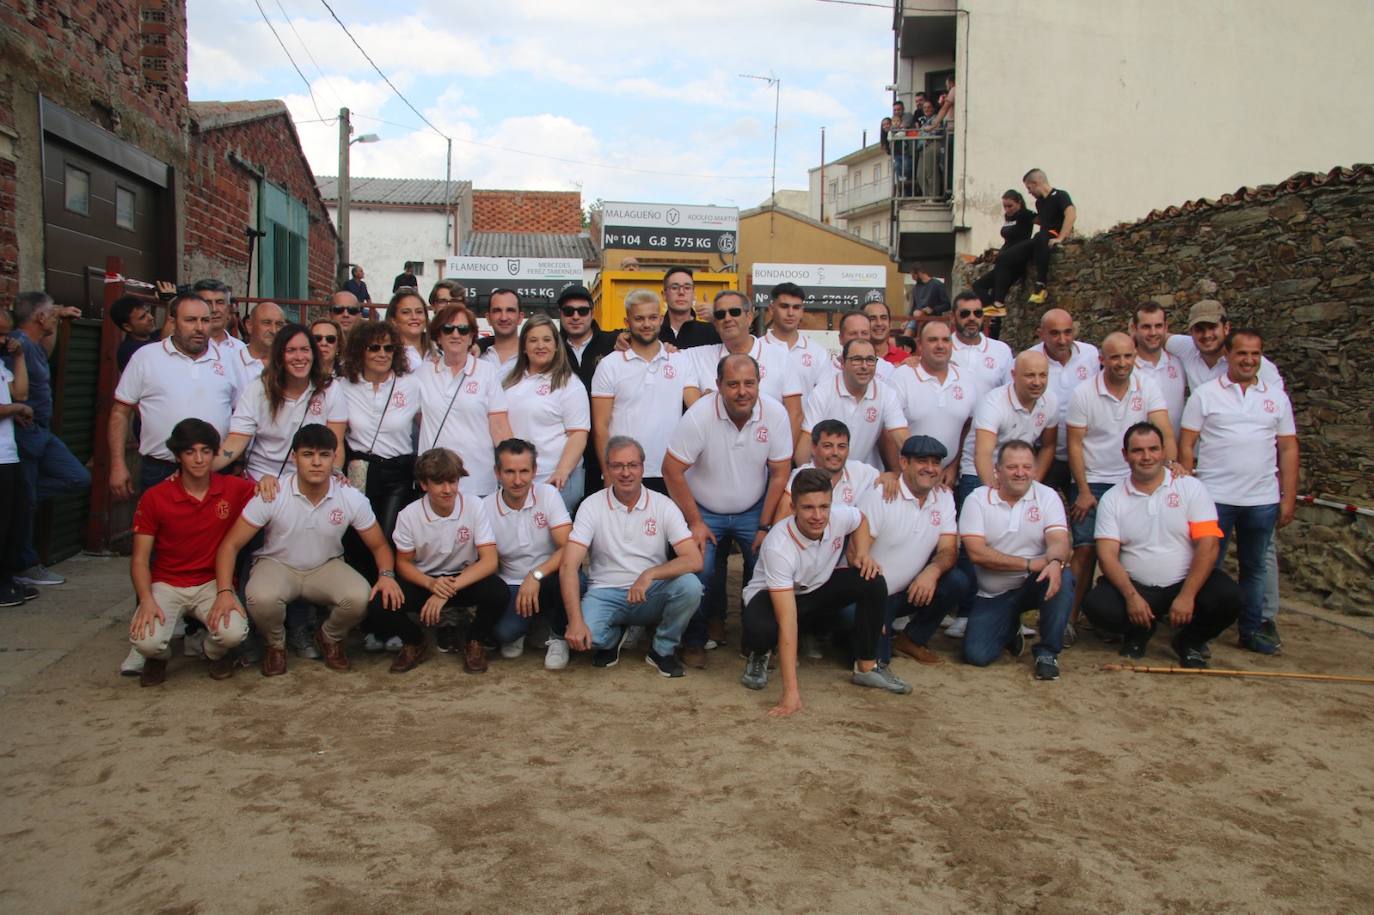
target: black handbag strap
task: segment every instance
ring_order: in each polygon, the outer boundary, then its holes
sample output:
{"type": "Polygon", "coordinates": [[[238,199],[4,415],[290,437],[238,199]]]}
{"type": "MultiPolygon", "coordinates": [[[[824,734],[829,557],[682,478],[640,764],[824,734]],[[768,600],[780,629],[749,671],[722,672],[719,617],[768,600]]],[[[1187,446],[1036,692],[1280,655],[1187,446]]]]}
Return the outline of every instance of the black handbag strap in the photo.
{"type": "Polygon", "coordinates": [[[451,412],[453,406],[459,393],[461,392],[467,377],[467,372],[465,371],[458,376],[458,383],[437,429],[431,445],[431,449],[436,447],[443,428],[451,412]]]}
{"type": "Polygon", "coordinates": [[[367,454],[372,454],[381,429],[390,406],[397,380],[393,373],[393,378],[384,407],[372,440],[367,450],[367,454]]]}

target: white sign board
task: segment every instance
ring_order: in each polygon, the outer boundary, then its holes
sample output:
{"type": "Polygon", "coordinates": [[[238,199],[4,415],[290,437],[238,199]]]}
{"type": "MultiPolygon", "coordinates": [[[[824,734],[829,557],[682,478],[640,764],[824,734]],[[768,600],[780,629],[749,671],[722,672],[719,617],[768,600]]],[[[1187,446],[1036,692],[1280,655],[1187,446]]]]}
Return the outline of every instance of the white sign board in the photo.
{"type": "Polygon", "coordinates": [[[887,269],[879,265],[784,264],[757,263],[752,268],[753,301],[757,309],[766,307],[771,300],[771,289],[779,283],[792,282],[803,290],[805,304],[809,307],[832,310],[861,308],[865,303],[886,300],[887,269]]]}
{"type": "Polygon", "coordinates": [[[506,258],[453,256],[447,259],[443,278],[461,283],[466,287],[468,302],[483,305],[493,290],[500,288],[512,289],[520,296],[522,303],[539,304],[552,304],[560,293],[569,286],[583,283],[583,262],[575,258],[506,258]]]}
{"type": "Polygon", "coordinates": [[[603,249],[671,251],[731,255],[736,252],[739,217],[739,208],[728,207],[619,202],[604,202],[602,208],[603,249]]]}

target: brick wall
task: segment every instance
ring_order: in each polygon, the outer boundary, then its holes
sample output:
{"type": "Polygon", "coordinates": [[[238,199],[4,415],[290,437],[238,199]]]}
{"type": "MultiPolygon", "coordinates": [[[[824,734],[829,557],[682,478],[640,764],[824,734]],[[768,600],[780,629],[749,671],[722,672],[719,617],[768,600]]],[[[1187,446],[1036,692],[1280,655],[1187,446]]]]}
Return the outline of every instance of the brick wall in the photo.
{"type": "Polygon", "coordinates": [[[575,234],[582,230],[581,192],[497,190],[473,190],[472,195],[472,232],[517,232],[575,234]]]}
{"type": "Polygon", "coordinates": [[[0,302],[9,302],[20,291],[18,278],[19,246],[17,231],[17,172],[14,154],[15,122],[13,108],[13,86],[7,81],[0,78],[0,170],[0,302]]]}
{"type": "Polygon", "coordinates": [[[238,290],[243,291],[247,270],[246,226],[257,225],[257,176],[241,163],[245,162],[306,206],[310,217],[308,272],[309,297],[322,300],[333,290],[337,237],[316,189],[312,173],[298,145],[289,120],[281,114],[245,123],[218,128],[193,135],[186,185],[186,226],[182,265],[184,277],[193,278],[214,274],[238,290]]]}

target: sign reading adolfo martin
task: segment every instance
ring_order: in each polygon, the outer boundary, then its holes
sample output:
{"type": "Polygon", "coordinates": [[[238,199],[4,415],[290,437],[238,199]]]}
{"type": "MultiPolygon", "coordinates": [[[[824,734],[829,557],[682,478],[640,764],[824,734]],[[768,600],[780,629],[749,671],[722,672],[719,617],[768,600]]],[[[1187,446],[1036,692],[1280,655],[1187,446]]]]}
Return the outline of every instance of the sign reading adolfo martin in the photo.
{"type": "Polygon", "coordinates": [[[729,207],[614,202],[604,202],[602,211],[603,248],[714,254],[729,256],[736,252],[739,215],[739,208],[729,207]]]}
{"type": "Polygon", "coordinates": [[[520,297],[523,303],[552,305],[561,291],[569,286],[583,282],[583,265],[581,260],[574,258],[524,258],[472,257],[454,256],[447,259],[443,278],[461,283],[466,287],[468,302],[474,305],[486,305],[492,291],[499,288],[513,289],[520,297]]]}
{"type": "Polygon", "coordinates": [[[857,309],[871,301],[886,301],[887,270],[880,265],[779,264],[756,263],[752,269],[752,283],[753,301],[756,308],[766,308],[771,300],[770,291],[776,285],[783,282],[795,283],[804,290],[806,307],[826,310],[857,309]]]}

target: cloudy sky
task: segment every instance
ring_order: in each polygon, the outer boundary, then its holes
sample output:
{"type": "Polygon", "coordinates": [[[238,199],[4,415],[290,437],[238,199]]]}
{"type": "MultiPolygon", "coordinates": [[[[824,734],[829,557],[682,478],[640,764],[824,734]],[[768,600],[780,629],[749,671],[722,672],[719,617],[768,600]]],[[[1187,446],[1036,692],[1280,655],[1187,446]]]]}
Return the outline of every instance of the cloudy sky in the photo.
{"type": "MultiPolygon", "coordinates": [[[[390,3],[329,0],[334,10],[378,66],[437,129],[453,139],[453,176],[486,188],[580,189],[586,204],[596,199],[755,206],[768,196],[774,97],[772,87],[737,74],[775,74],[782,79],[777,187],[805,188],[807,170],[819,161],[820,128],[827,127],[827,158],[858,148],[864,128],[872,135],[883,113],[892,70],[891,12],[880,8],[809,0],[696,0],[690,3],[578,0],[400,0],[390,3]]],[[[315,172],[337,172],[337,122],[339,107],[353,110],[355,134],[376,132],[382,142],[353,146],[353,175],[443,178],[446,143],[396,96],[356,50],[320,0],[260,0],[261,6],[311,87],[298,76],[253,1],[189,0],[190,92],[192,100],[282,99],[288,104],[315,172]]]]}

